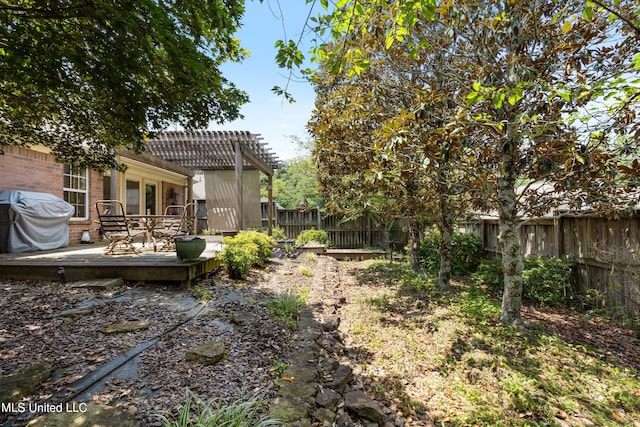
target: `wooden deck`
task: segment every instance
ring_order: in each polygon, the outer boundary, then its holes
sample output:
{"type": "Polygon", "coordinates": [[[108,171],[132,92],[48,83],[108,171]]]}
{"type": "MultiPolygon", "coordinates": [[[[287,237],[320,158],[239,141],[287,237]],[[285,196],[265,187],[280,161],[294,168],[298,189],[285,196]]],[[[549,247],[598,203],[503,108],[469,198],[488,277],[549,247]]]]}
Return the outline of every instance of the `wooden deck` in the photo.
{"type": "Polygon", "coordinates": [[[178,260],[175,252],[154,252],[149,248],[142,248],[141,254],[104,255],[105,244],[101,243],[71,246],[54,250],[6,254],[0,254],[0,279],[60,281],[59,270],[63,268],[66,281],[118,278],[128,281],[161,282],[176,282],[188,287],[192,280],[205,275],[222,264],[217,255],[221,249],[219,242],[215,237],[200,236],[207,239],[207,247],[198,261],[184,262],[178,260]]]}

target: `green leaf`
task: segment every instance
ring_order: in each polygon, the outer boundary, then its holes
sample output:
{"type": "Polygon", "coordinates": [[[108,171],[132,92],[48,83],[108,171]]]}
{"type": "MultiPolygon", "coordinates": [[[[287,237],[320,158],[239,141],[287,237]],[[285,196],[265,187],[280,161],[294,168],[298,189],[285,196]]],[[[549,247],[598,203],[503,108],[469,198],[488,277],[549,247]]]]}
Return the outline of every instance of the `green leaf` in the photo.
{"type": "Polygon", "coordinates": [[[561,28],[561,30],[564,34],[568,34],[572,29],[573,28],[573,24],[568,20],[566,20],[563,24],[561,28]]]}

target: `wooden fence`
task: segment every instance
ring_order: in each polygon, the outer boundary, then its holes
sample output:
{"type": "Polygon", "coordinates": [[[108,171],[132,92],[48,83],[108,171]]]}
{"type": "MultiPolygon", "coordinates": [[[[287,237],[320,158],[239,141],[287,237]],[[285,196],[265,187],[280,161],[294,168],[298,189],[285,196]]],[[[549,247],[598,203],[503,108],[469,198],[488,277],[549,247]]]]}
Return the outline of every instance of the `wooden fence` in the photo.
{"type": "MultiPolygon", "coordinates": [[[[275,216],[275,224],[283,229],[288,239],[295,239],[303,230],[314,229],[327,231],[332,247],[341,249],[348,248],[353,249],[369,247],[387,247],[385,240],[386,239],[384,226],[375,223],[371,218],[363,217],[356,220],[344,221],[337,217],[324,215],[315,208],[305,212],[301,212],[295,209],[278,209],[275,216]]],[[[400,230],[393,229],[389,238],[393,241],[399,241],[398,245],[406,244],[406,238],[400,230]]]]}
{"type": "MultiPolygon", "coordinates": [[[[578,216],[564,213],[553,218],[545,218],[525,221],[521,226],[520,233],[523,256],[528,257],[532,256],[555,257],[570,257],[576,260],[576,266],[574,274],[574,284],[580,292],[596,293],[603,296],[603,303],[613,307],[618,307],[628,316],[636,319],[640,317],[640,241],[640,216],[618,219],[609,219],[597,216],[578,216]]],[[[461,229],[476,232],[480,238],[485,252],[491,255],[499,255],[500,251],[498,239],[499,227],[497,219],[485,219],[461,224],[461,229]]]]}

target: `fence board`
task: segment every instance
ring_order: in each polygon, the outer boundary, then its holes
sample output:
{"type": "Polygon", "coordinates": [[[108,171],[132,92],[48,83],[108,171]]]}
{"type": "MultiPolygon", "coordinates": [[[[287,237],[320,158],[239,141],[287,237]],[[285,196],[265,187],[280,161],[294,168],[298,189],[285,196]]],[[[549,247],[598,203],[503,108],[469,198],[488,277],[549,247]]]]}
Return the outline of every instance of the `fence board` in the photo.
{"type": "Polygon", "coordinates": [[[334,248],[343,249],[356,249],[370,247],[385,247],[385,232],[384,227],[376,225],[371,219],[364,217],[354,220],[344,221],[338,217],[329,215],[325,216],[315,208],[305,212],[301,212],[295,209],[279,209],[276,214],[276,224],[283,229],[287,239],[295,239],[302,231],[310,229],[320,229],[326,231],[334,248]]]}

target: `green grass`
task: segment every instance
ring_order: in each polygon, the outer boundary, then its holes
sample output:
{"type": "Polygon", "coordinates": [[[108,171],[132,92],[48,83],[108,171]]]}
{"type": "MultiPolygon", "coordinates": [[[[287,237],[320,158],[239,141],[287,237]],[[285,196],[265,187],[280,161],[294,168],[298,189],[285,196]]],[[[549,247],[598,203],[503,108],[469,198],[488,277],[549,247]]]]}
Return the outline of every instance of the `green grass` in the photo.
{"type": "Polygon", "coordinates": [[[295,326],[299,311],[306,306],[305,295],[290,291],[284,293],[277,296],[271,301],[267,302],[266,305],[272,315],[273,315],[280,319],[283,323],[292,327],[295,326]]]}
{"type": "MultiPolygon", "coordinates": [[[[408,266],[376,261],[354,269],[352,273],[357,284],[349,289],[349,300],[358,302],[343,307],[342,319],[350,325],[354,348],[359,349],[361,367],[370,392],[380,398],[388,399],[402,411],[415,419],[434,420],[437,425],[456,426],[481,425],[503,426],[592,425],[604,426],[631,425],[640,418],[640,383],[638,372],[623,365],[605,361],[603,355],[608,349],[595,349],[583,344],[572,342],[539,326],[523,330],[504,327],[498,321],[501,303],[482,290],[469,284],[455,283],[451,292],[442,292],[432,283],[408,271],[408,266]]],[[[580,324],[576,317],[574,326],[580,324]]]]}

